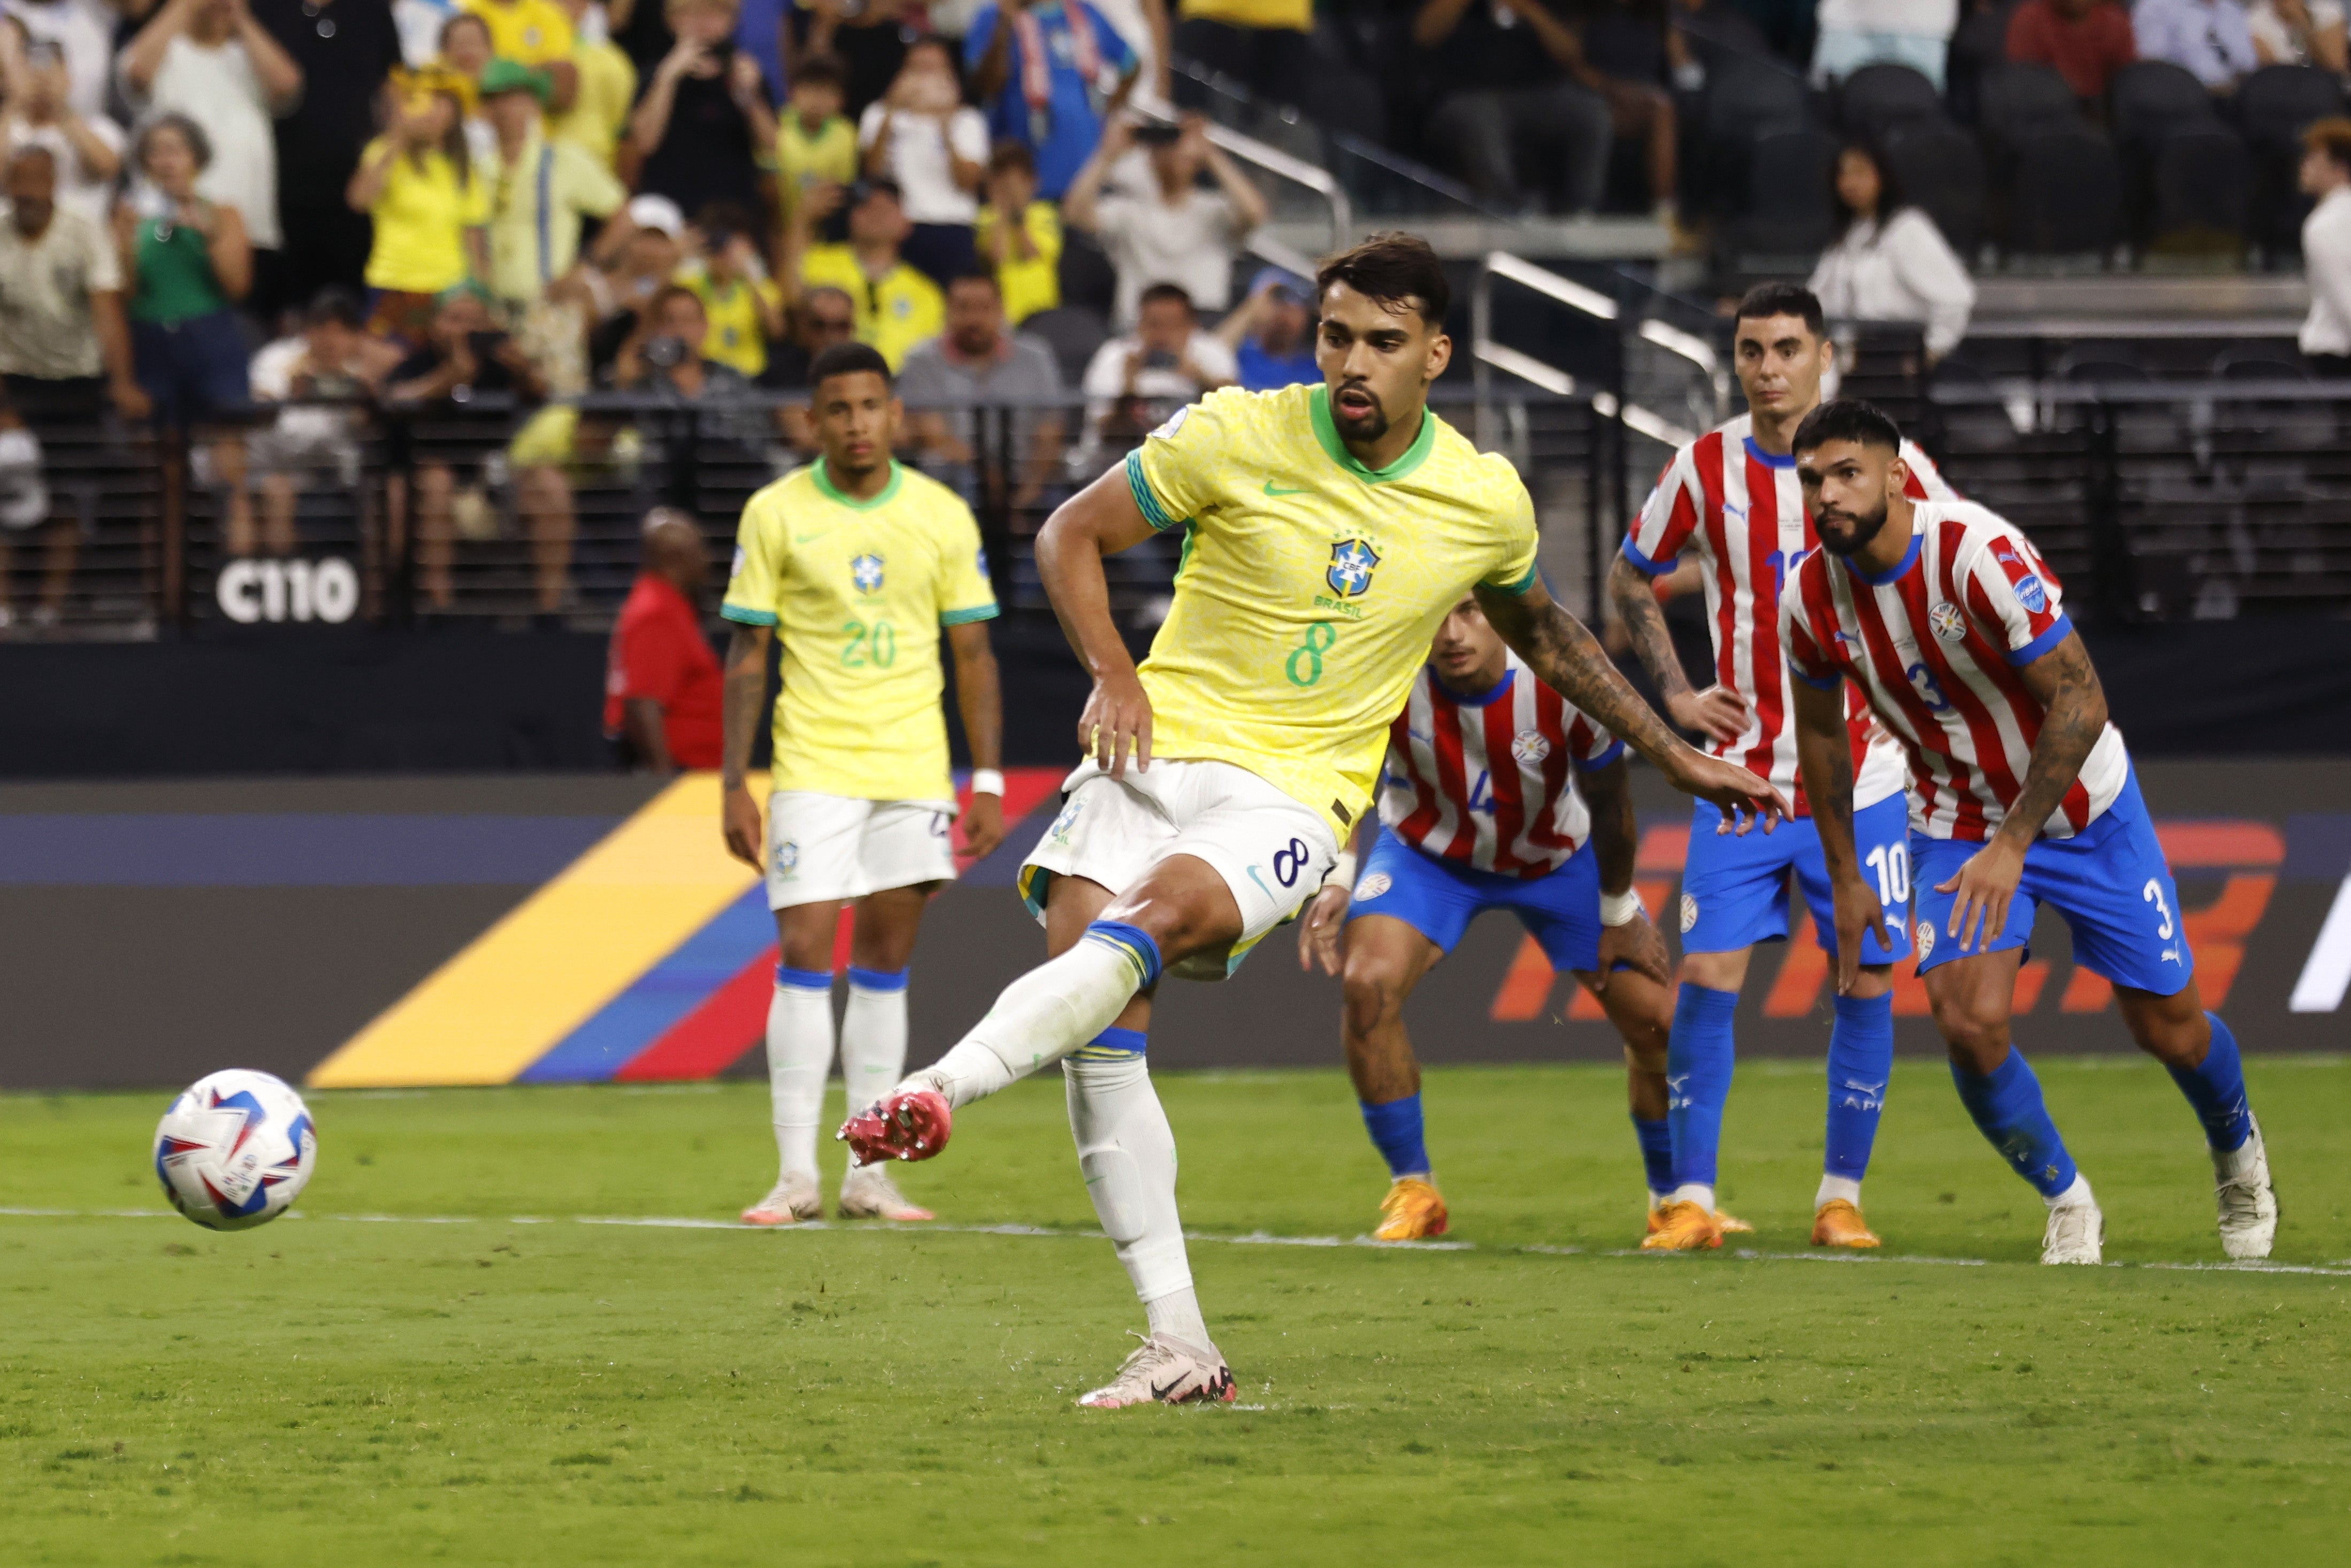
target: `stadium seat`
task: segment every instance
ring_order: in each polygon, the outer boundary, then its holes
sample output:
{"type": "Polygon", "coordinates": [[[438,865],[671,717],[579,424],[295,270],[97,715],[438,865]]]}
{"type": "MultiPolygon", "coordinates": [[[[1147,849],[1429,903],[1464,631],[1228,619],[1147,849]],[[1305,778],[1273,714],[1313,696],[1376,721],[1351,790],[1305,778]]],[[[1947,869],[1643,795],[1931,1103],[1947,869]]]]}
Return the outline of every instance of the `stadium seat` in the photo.
{"type": "Polygon", "coordinates": [[[1811,121],[1809,95],[1801,78],[1782,64],[1751,59],[1730,65],[1709,79],[1699,120],[1697,207],[1726,220],[1737,218],[1744,209],[1750,164],[1765,135],[1807,126],[1811,121]]]}
{"type": "Polygon", "coordinates": [[[2233,107],[2253,159],[2251,240],[2267,253],[2290,254],[2299,252],[2300,224],[2309,210],[2309,201],[2300,193],[2296,174],[2301,153],[2299,140],[2302,130],[2314,120],[2345,112],[2345,95],[2341,84],[2326,71],[2312,67],[2279,65],[2258,68],[2241,83],[2233,107]]]}
{"type": "Polygon", "coordinates": [[[2005,40],[2011,17],[2020,0],[1999,0],[1998,4],[1965,16],[1952,35],[1947,52],[1945,99],[1951,117],[1963,125],[1973,126],[1980,121],[1983,82],[1987,76],[2007,65],[2005,40]]]}
{"type": "Polygon", "coordinates": [[[1894,127],[1886,136],[1880,154],[1904,193],[1934,220],[1955,252],[1965,261],[1972,257],[1983,237],[1986,196],[1986,171],[1983,158],[1973,138],[1948,120],[1938,118],[1906,121],[1894,127]]]}
{"type": "Polygon", "coordinates": [[[1761,264],[1761,270],[1789,270],[1792,261],[1815,256],[1833,238],[1836,222],[1830,194],[1833,171],[1839,146],[1837,139],[1819,128],[1799,125],[1767,131],[1755,138],[1746,171],[1745,198],[1739,219],[1729,228],[1728,245],[1734,270],[1759,270],[1739,263],[1741,257],[1761,264]]]}
{"type": "Polygon", "coordinates": [[[1084,306],[1107,315],[1113,306],[1116,294],[1116,271],[1105,251],[1091,234],[1072,227],[1064,229],[1064,247],[1057,268],[1062,305],[1084,306]]]}
{"type": "Polygon", "coordinates": [[[2140,59],[2119,67],[2111,79],[2109,90],[2110,121],[2116,140],[2126,146],[2158,143],[2173,129],[2218,119],[2211,96],[2195,76],[2179,65],[2161,60],[2140,59]]]}
{"type": "Polygon", "coordinates": [[[2173,129],[2156,148],[2153,167],[2153,202],[2147,232],[2148,248],[2155,253],[2236,256],[2241,254],[2250,197],[2250,161],[2243,140],[2234,132],[2217,123],[2173,129]]]}
{"type": "Polygon", "coordinates": [[[1981,85],[1980,124],[1984,136],[1996,147],[2011,148],[2020,140],[2057,128],[2088,126],[2079,103],[2063,76],[2052,67],[2034,64],[2009,64],[1987,75],[1981,85]]]}
{"type": "Polygon", "coordinates": [[[2122,171],[2114,149],[2103,137],[2085,128],[2044,130],[2022,139],[2014,146],[2014,177],[2011,190],[2004,245],[2011,254],[2043,257],[2103,255],[2117,240],[2122,171]]]}
{"type": "Polygon", "coordinates": [[[1893,128],[1914,120],[1943,119],[1943,104],[1932,83],[1918,71],[1900,64],[1878,63],[1863,67],[1844,78],[1837,92],[1839,123],[1846,134],[1874,142],[1881,140],[1893,128]]]}
{"type": "Polygon", "coordinates": [[[1109,334],[1103,313],[1083,306],[1066,305],[1029,316],[1018,327],[1019,332],[1035,337],[1052,351],[1066,388],[1079,387],[1090,360],[1109,334]]]}

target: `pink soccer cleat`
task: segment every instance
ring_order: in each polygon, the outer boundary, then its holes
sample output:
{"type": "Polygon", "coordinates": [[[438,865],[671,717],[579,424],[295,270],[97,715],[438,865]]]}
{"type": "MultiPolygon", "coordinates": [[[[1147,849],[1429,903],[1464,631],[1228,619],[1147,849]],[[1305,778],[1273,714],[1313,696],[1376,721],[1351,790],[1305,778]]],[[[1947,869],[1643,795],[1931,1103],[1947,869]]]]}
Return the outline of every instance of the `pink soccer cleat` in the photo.
{"type": "Polygon", "coordinates": [[[1236,1391],[1233,1376],[1220,1355],[1202,1353],[1173,1338],[1155,1334],[1148,1336],[1134,1335],[1144,1343],[1125,1359],[1109,1385],[1084,1393],[1076,1403],[1085,1408],[1115,1409],[1153,1402],[1167,1404],[1233,1402],[1236,1391]]]}
{"type": "Polygon", "coordinates": [[[888,1159],[915,1160],[931,1158],[945,1147],[952,1132],[952,1112],[945,1097],[933,1089],[897,1092],[848,1118],[835,1135],[837,1140],[847,1142],[862,1166],[875,1165],[888,1159]]]}

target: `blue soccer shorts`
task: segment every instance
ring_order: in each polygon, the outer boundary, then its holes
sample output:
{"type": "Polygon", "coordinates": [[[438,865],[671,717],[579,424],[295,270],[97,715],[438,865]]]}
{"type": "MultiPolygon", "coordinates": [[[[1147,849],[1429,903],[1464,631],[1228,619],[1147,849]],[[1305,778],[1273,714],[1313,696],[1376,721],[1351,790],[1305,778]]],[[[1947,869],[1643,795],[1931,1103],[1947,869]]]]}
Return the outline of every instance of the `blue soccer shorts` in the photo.
{"type": "MultiPolygon", "coordinates": [[[[2011,903],[2004,929],[1971,951],[1996,951],[2028,947],[2038,905],[2045,901],[2062,915],[2072,930],[2074,961],[2116,984],[2168,996],[2181,991],[2193,976],[2193,958],[2182,926],[2175,885],[2133,770],[2109,810],[2074,837],[2037,839],[2027,850],[2018,892],[2011,903]]],[[[1981,846],[1979,843],[1918,836],[1912,839],[1920,973],[1966,954],[1948,931],[1956,895],[1938,892],[1981,846]]]]}
{"type": "Polygon", "coordinates": [[[1492,909],[1514,912],[1558,971],[1589,972],[1598,965],[1600,883],[1596,859],[1589,841],[1556,870],[1537,878],[1523,878],[1456,866],[1418,850],[1393,834],[1383,832],[1365,861],[1354,888],[1348,919],[1383,914],[1404,921],[1449,955],[1476,915],[1492,909]]]}
{"type": "MultiPolygon", "coordinates": [[[[1782,821],[1771,834],[1752,826],[1745,835],[1718,834],[1719,808],[1702,801],[1696,805],[1682,885],[1680,924],[1685,952],[1738,951],[1763,940],[1784,940],[1789,933],[1791,871],[1813,918],[1819,944],[1833,959],[1836,952],[1834,898],[1815,825],[1810,817],[1782,821]]],[[[1863,877],[1878,893],[1894,946],[1890,952],[1865,929],[1860,962],[1865,965],[1889,964],[1910,952],[1907,926],[1912,881],[1906,794],[1898,794],[1855,812],[1855,838],[1863,877]]]]}

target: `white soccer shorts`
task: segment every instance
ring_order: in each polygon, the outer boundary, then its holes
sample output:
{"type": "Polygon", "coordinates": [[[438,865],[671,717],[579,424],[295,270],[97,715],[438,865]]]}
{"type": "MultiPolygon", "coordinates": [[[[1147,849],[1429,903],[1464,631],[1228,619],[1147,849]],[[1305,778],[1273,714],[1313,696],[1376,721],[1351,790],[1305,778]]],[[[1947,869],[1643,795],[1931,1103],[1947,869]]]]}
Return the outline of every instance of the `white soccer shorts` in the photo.
{"type": "Polygon", "coordinates": [[[1223,978],[1270,931],[1290,918],[1322,885],[1338,855],[1332,830],[1322,815],[1244,768],[1216,761],[1155,760],[1146,772],[1129,765],[1123,780],[1113,779],[1089,759],[1064,780],[1065,805],[1021,867],[1019,880],[1024,899],[1041,922],[1051,876],[1082,877],[1119,895],[1141,880],[1152,867],[1172,855],[1191,855],[1211,865],[1229,888],[1242,915],[1243,933],[1219,965],[1189,959],[1172,970],[1189,978],[1223,978]]]}
{"type": "Polygon", "coordinates": [[[956,808],[952,801],[872,801],[804,791],[783,791],[770,796],[766,877],[768,905],[772,910],[822,901],[852,899],[881,890],[952,880],[956,873],[950,836],[956,808]]]}

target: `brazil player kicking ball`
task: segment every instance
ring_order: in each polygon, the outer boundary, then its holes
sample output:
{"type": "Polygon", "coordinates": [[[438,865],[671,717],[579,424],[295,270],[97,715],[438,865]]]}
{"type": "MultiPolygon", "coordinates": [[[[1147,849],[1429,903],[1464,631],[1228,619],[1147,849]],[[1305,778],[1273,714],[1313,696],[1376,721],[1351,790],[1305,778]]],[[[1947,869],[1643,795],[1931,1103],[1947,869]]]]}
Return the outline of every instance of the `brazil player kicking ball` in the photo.
{"type": "MultiPolygon", "coordinates": [[[[1965,502],[1909,499],[1896,426],[1869,404],[1843,400],[1822,406],[1796,431],[1793,448],[1823,551],[1807,559],[1789,582],[1788,643],[1802,770],[1833,883],[1841,956],[1886,917],[1855,846],[1844,687],[1858,688],[1908,754],[1918,966],[1961,1100],[1984,1135],[2049,1206],[2043,1263],[2101,1262],[2104,1219],[2046,1109],[2034,1074],[2010,1041],[2013,988],[2040,902],[2060,910],[2072,930],[2076,962],[2114,982],[2116,1002],[2135,1041],[2167,1066],[2203,1127],[2215,1172],[2220,1242],[2230,1258],[2262,1259],[2271,1251],[2278,1214],[2260,1128],[2248,1106],[2238,1047],[2227,1024],[2202,1005],[2172,877],[2095,671],[2062,607],[2059,585],[2023,534],[1986,508],[1965,502]]],[[[1855,981],[1853,959],[1839,957],[1840,989],[1855,981]]]]}
{"type": "Polygon", "coordinates": [[[1534,679],[1467,597],[1444,620],[1404,710],[1392,723],[1372,846],[1357,880],[1343,864],[1307,909],[1300,936],[1301,966],[1343,977],[1343,1047],[1367,1128],[1393,1174],[1374,1240],[1408,1241],[1443,1234],[1449,1220],[1425,1145],[1418,1065],[1401,1014],[1405,999],[1484,910],[1514,912],[1558,970],[1570,972],[1597,997],[1625,1043],[1631,1106],[1655,1209],[1672,1184],[1665,1065],[1673,1003],[1669,958],[1632,888],[1637,837],[1621,742],[1534,679]]]}
{"type": "MultiPolygon", "coordinates": [[[[823,1087],[835,1054],[832,996],[835,937],[842,905],[854,905],[848,997],[838,1049],[851,1106],[865,1105],[897,1081],[905,1068],[908,964],[927,896],[956,875],[949,832],[956,809],[941,705],[941,636],[955,659],[957,697],[975,765],[967,846],[983,856],[1001,841],[1000,695],[985,622],[997,614],[974,515],[952,491],[893,462],[891,443],[902,419],[885,360],[869,346],[843,343],[821,353],[811,369],[811,416],[822,457],[760,490],[746,505],[722,615],[735,625],[726,666],[723,830],[729,852],[763,873],[781,948],[766,1038],[780,1174],[773,1189],[741,1216],[750,1225],[785,1225],[822,1213],[816,1151],[823,1087]],[[781,636],[782,690],[774,708],[772,793],[767,825],[745,781],[765,695],[769,640],[781,636]]],[[[841,1215],[902,1220],[934,1218],[902,1196],[885,1167],[852,1161],[839,1193],[841,1215]]]]}
{"type": "MultiPolygon", "coordinates": [[[[1663,1251],[1719,1248],[1724,1231],[1751,1230],[1716,1207],[1720,1129],[1734,1065],[1733,1017],[1754,944],[1788,936],[1792,872],[1824,949],[1835,940],[1828,876],[1799,780],[1780,633],[1782,585],[1815,544],[1789,441],[1813,407],[1834,355],[1816,296],[1799,286],[1767,283],[1740,300],[1734,323],[1734,365],[1750,412],[1678,450],[1625,541],[1611,577],[1612,597],[1673,720],[1706,735],[1712,754],[1740,763],[1794,794],[1796,819],[1771,838],[1719,836],[1700,815],[1689,836],[1680,910],[1684,954],[1669,1054],[1675,1184],[1643,1247],[1663,1251]],[[1651,582],[1677,567],[1702,579],[1715,659],[1714,684],[1693,693],[1667,633],[1651,582]]],[[[1880,1245],[1861,1213],[1861,1192],[1892,1067],[1892,964],[1907,955],[1908,877],[1903,758],[1856,696],[1848,717],[1856,773],[1855,828],[1886,917],[1866,935],[1853,988],[1836,997],[1829,1042],[1823,1174],[1816,1192],[1813,1244],[1866,1250],[1880,1245]]],[[[1913,496],[1951,495],[1924,454],[1903,448],[1913,496]]]]}
{"type": "Polygon", "coordinates": [[[1073,1131],[1093,1204],[1145,1307],[1150,1334],[1088,1407],[1231,1397],[1232,1377],[1207,1331],[1192,1283],[1176,1199],[1176,1147],[1144,1063],[1153,988],[1164,972],[1218,978],[1324,883],[1344,835],[1367,808],[1387,735],[1441,619],[1468,593],[1533,673],[1651,760],[1675,786],[1713,801],[1742,827],[1784,815],[1784,801],[1760,778],[1683,744],[1625,683],[1590,634],[1547,594],[1537,574],[1531,500],[1505,459],[1483,455],[1426,408],[1427,386],[1447,366],[1448,284],[1435,253],[1412,236],[1381,235],[1326,263],[1318,275],[1320,384],[1260,394],[1224,389],[1177,413],[1125,462],[1057,510],[1038,539],[1039,570],[1067,634],[1096,680],[1079,731],[1090,758],[1068,779],[1066,806],[1022,870],[1022,888],[1045,922],[1050,961],[1013,983],[960,1044],[841,1129],[861,1158],[930,1158],[948,1137],[953,1112],[1050,1063],[1062,1060],[1073,1131]],[[1110,614],[1102,558],[1178,525],[1187,531],[1171,611],[1138,671],[1110,614]]]}

